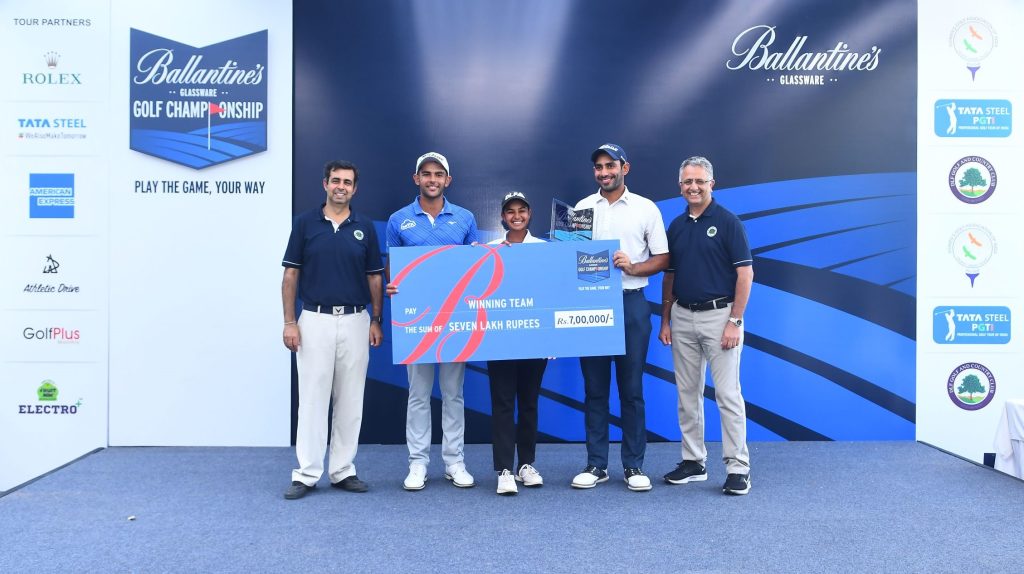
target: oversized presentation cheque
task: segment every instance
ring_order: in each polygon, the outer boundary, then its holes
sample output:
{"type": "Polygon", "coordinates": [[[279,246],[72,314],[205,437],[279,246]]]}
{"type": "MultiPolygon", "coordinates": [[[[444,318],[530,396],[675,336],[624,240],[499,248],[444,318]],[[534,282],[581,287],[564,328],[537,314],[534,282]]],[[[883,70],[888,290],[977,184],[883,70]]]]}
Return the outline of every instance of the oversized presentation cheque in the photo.
{"type": "Polygon", "coordinates": [[[400,291],[391,297],[393,363],[398,364],[452,362],[529,358],[617,355],[624,354],[621,272],[610,263],[619,241],[615,240],[503,244],[499,245],[402,247],[390,248],[391,278],[400,291]]]}

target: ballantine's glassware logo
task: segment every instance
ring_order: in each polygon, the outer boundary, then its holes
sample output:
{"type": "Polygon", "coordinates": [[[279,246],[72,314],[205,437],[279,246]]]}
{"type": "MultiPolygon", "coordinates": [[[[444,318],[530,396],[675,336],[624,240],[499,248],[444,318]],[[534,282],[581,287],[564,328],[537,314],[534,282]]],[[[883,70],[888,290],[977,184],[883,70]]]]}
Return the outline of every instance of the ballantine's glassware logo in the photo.
{"type": "Polygon", "coordinates": [[[601,282],[610,278],[610,263],[611,259],[608,250],[592,253],[588,253],[580,251],[576,251],[577,263],[577,275],[579,279],[593,283],[601,282]]]}
{"type": "Polygon", "coordinates": [[[972,82],[976,79],[977,72],[981,67],[982,61],[990,55],[994,48],[998,46],[998,37],[992,25],[982,18],[970,17],[962,20],[955,25],[950,34],[949,43],[959,57],[966,63],[966,67],[970,71],[972,82]]]}
{"type": "Polygon", "coordinates": [[[871,71],[878,67],[881,48],[872,45],[867,51],[856,51],[843,41],[837,41],[832,48],[822,51],[804,51],[809,36],[795,36],[785,51],[771,50],[777,39],[776,26],[756,25],[741,32],[734,38],[731,48],[733,58],[726,61],[726,67],[731,70],[760,70],[772,72],[787,72],[766,79],[770,82],[778,81],[780,85],[821,85],[839,80],[834,75],[828,78],[820,72],[848,72],[871,71]]]}
{"type": "Polygon", "coordinates": [[[201,169],[264,151],[267,147],[267,30],[261,31],[201,48],[197,48],[132,28],[130,36],[131,70],[130,149],[196,169],[201,169]]]}

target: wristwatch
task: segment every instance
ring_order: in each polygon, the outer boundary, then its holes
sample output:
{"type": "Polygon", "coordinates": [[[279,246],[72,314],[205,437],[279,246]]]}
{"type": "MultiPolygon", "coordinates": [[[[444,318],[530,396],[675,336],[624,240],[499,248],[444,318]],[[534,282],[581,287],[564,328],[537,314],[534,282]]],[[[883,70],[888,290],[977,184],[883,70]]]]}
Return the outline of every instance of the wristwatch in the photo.
{"type": "Polygon", "coordinates": [[[373,321],[379,324],[382,324],[382,316],[376,316],[372,318],[373,321]]]}
{"type": "Polygon", "coordinates": [[[729,317],[728,321],[737,327],[742,327],[743,325],[743,318],[729,317]]]}

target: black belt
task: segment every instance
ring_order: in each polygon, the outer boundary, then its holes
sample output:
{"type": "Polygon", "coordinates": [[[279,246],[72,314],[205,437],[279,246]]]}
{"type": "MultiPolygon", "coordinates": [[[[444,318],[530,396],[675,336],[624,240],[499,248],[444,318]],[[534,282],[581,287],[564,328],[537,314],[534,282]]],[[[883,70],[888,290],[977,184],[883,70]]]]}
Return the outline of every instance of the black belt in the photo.
{"type": "Polygon", "coordinates": [[[704,302],[698,303],[684,303],[677,301],[676,304],[691,311],[698,312],[726,308],[729,304],[733,302],[733,297],[723,297],[704,302]]]}
{"type": "Polygon", "coordinates": [[[364,311],[367,307],[364,305],[359,305],[355,306],[347,305],[318,305],[303,303],[303,310],[322,313],[332,315],[344,315],[358,313],[364,311]]]}
{"type": "Polygon", "coordinates": [[[637,288],[633,289],[623,289],[623,293],[625,294],[636,293],[640,292],[644,289],[642,288],[637,288]]]}

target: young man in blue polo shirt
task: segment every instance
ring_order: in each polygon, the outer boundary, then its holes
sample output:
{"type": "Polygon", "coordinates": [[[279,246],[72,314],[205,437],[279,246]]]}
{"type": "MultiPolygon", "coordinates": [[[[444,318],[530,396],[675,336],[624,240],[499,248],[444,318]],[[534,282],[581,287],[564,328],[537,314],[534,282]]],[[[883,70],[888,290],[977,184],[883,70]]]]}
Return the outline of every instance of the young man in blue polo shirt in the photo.
{"type": "Polygon", "coordinates": [[[652,201],[629,191],[623,180],[630,170],[625,151],[616,144],[605,144],[592,152],[591,157],[598,191],[577,202],[575,209],[594,209],[593,239],[619,239],[621,248],[613,254],[613,264],[622,271],[625,355],[579,358],[585,387],[585,420],[588,461],[586,467],[572,480],[571,487],[586,489],[608,480],[609,402],[611,367],[614,361],[620,402],[622,438],[621,457],[626,485],[632,491],[649,491],[652,487],[650,480],[642,471],[646,447],[645,404],[642,381],[652,327],[650,307],[643,292],[648,283],[648,277],[663,270],[668,263],[668,249],[661,212],[652,201]]]}
{"type": "Polygon", "coordinates": [[[382,277],[383,265],[373,221],[351,211],[351,201],[357,191],[358,173],[356,166],[348,162],[332,161],[325,165],[323,185],[327,197],[324,204],[296,217],[282,264],[285,268],[282,289],[284,317],[284,343],[297,357],[299,401],[296,448],[299,467],[292,472],[292,485],[284,495],[288,500],[301,498],[318,483],[324,469],[324,456],[327,445],[326,422],[329,404],[333,408],[328,475],[333,486],[352,492],[366,492],[367,484],[357,478],[353,461],[356,454],[363,407],[363,398],[370,345],[377,346],[381,343],[382,277]],[[303,312],[295,319],[296,293],[303,302],[303,312]],[[372,304],[373,317],[367,313],[367,304],[372,304]]]}
{"type": "MultiPolygon", "coordinates": [[[[447,159],[438,152],[428,152],[417,159],[413,179],[420,192],[413,202],[390,216],[386,230],[386,241],[388,248],[404,246],[469,245],[479,240],[475,218],[471,212],[447,201],[444,195],[452,180],[447,159]]],[[[434,364],[412,364],[407,366],[409,389],[406,432],[409,455],[409,472],[403,485],[406,490],[414,491],[424,489],[431,441],[431,398],[435,369],[434,364]]],[[[438,367],[442,404],[442,458],[446,466],[445,477],[458,487],[465,488],[475,486],[474,478],[466,469],[463,453],[465,426],[463,388],[466,363],[440,363],[438,367]]],[[[397,294],[397,288],[391,284],[389,267],[387,291],[389,295],[397,294]]]]}
{"type": "Polygon", "coordinates": [[[737,495],[748,494],[750,487],[750,467],[746,436],[745,404],[741,393],[739,371],[743,337],[743,316],[749,297],[753,280],[752,257],[745,231],[739,219],[712,199],[713,165],[705,158],[697,156],[685,160],[680,167],[679,182],[681,193],[688,205],[687,210],[670,224],[668,234],[670,263],[663,276],[662,319],[658,340],[672,348],[678,396],[678,414],[682,437],[682,463],[663,477],[670,485],[707,480],[705,464],[707,455],[704,439],[704,407],[705,368],[709,362],[722,424],[723,458],[728,473],[722,492],[737,495]]]}

